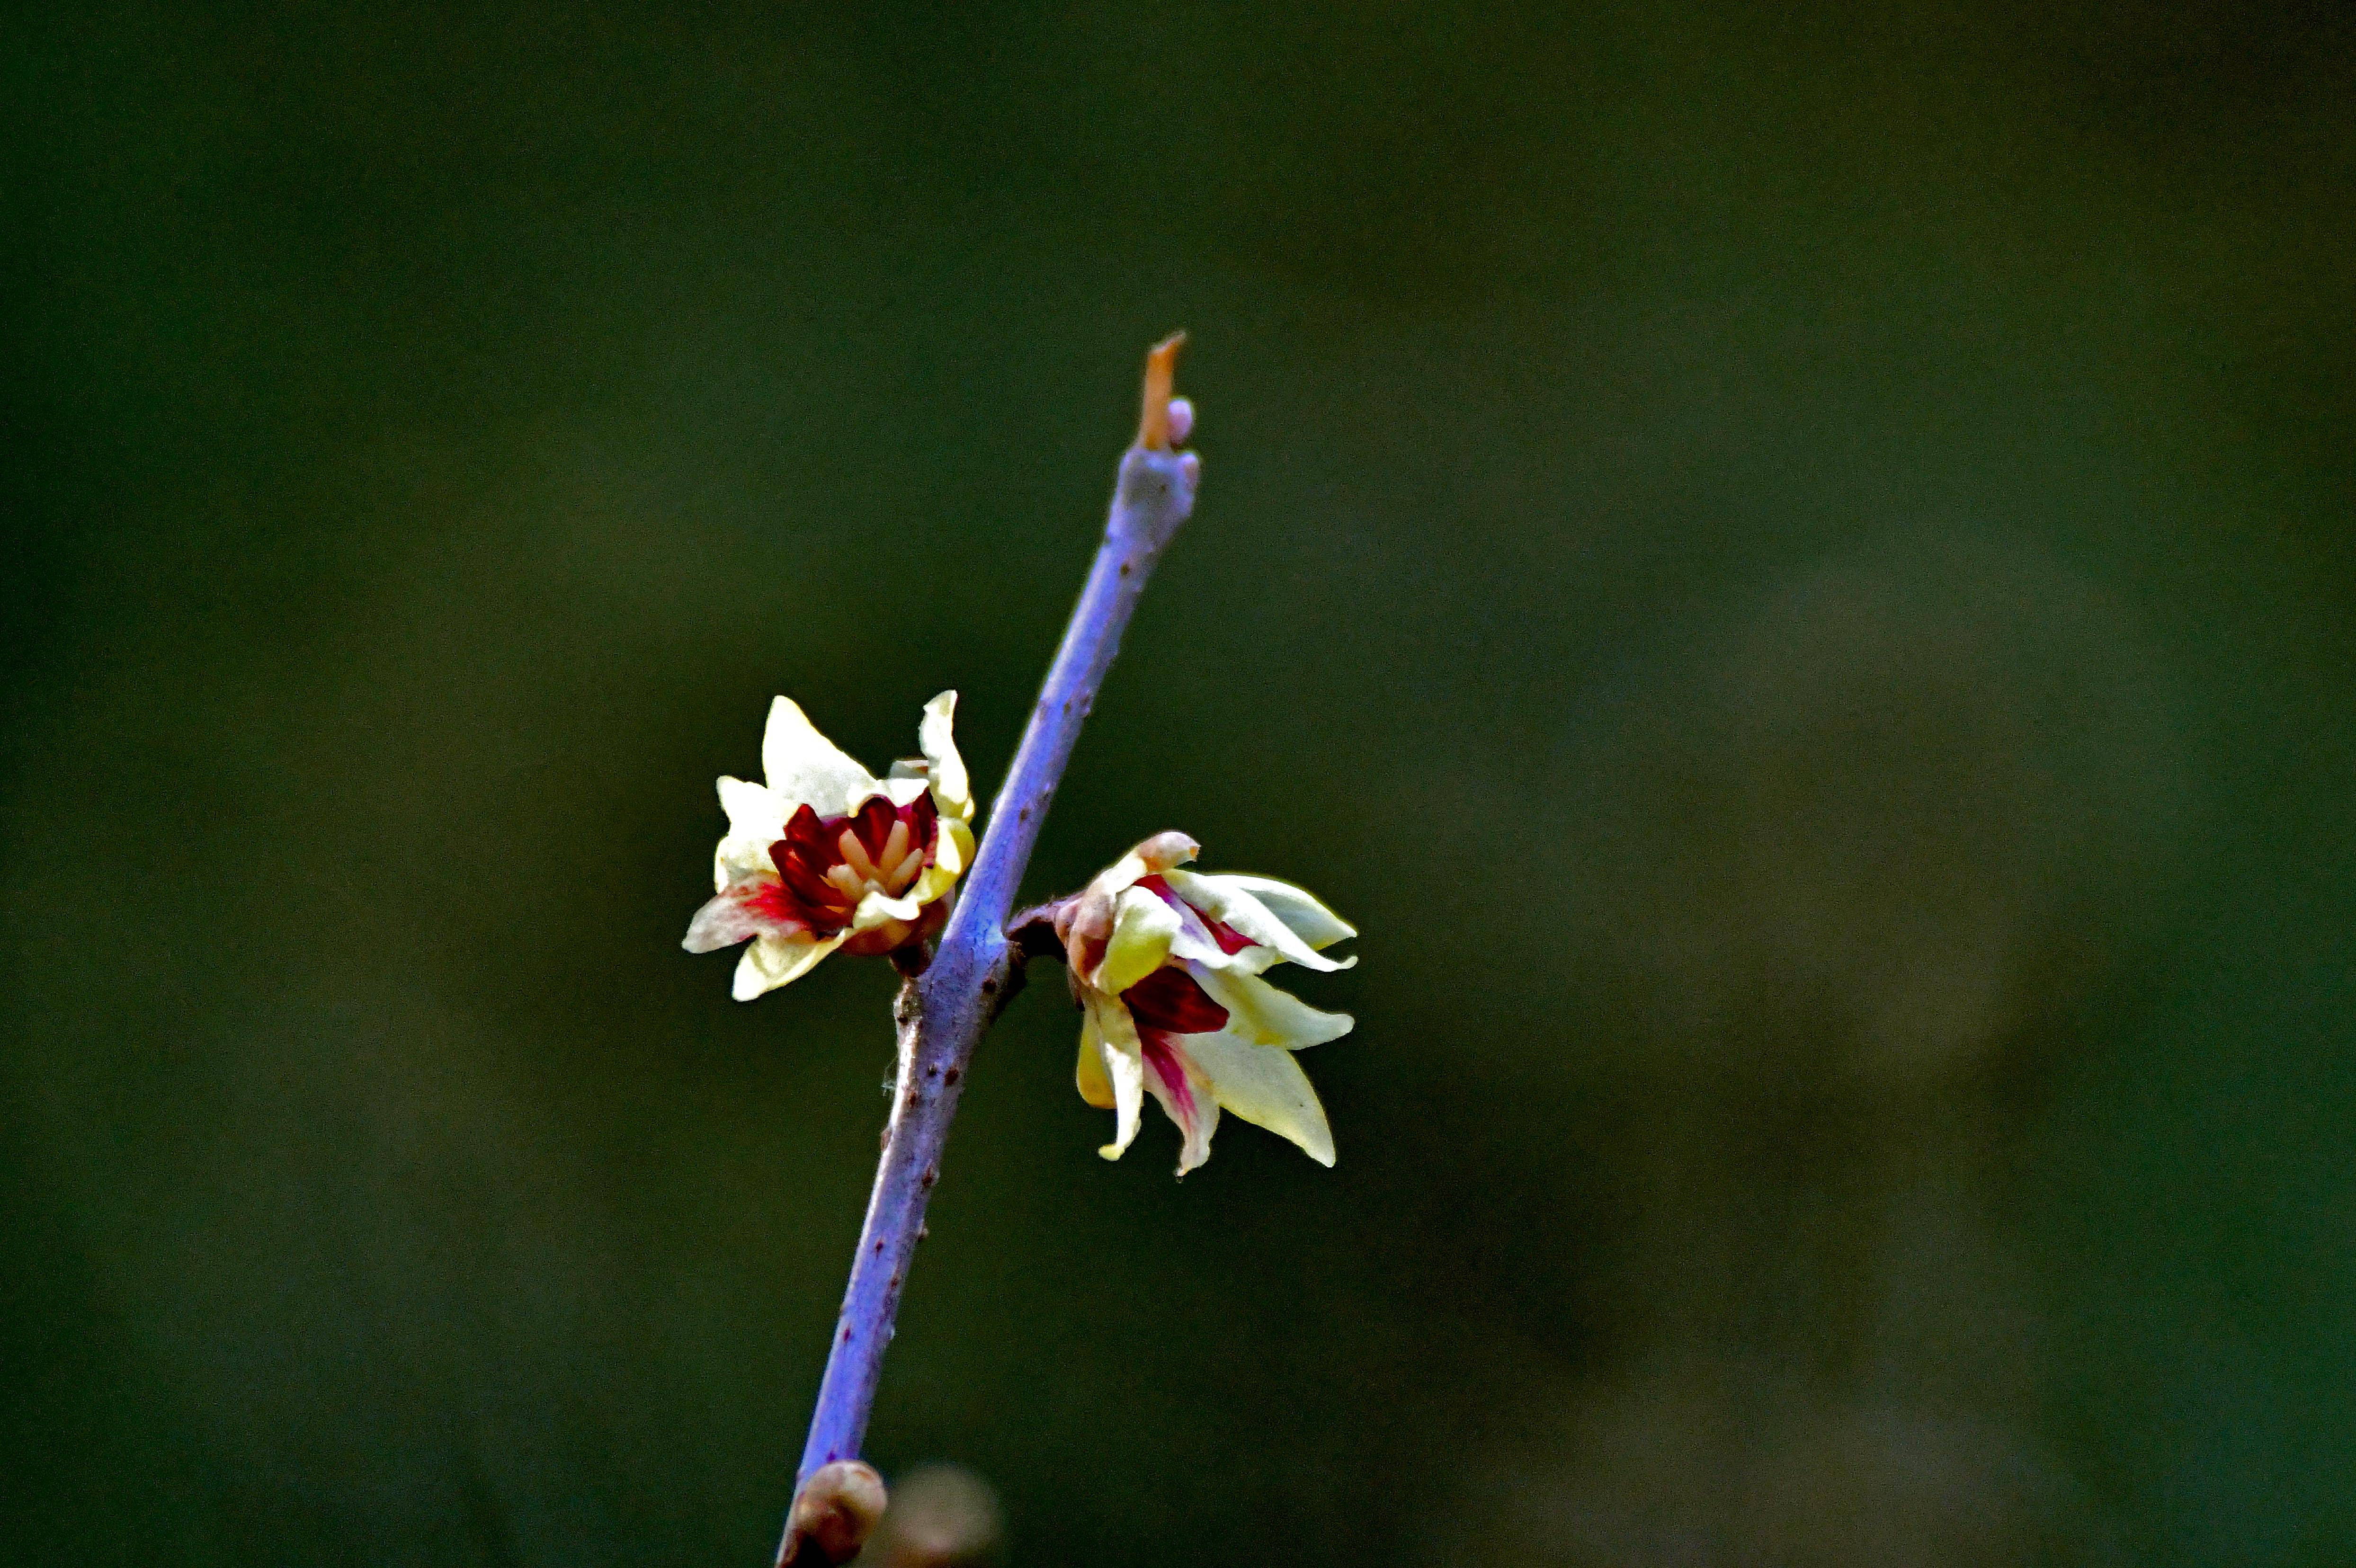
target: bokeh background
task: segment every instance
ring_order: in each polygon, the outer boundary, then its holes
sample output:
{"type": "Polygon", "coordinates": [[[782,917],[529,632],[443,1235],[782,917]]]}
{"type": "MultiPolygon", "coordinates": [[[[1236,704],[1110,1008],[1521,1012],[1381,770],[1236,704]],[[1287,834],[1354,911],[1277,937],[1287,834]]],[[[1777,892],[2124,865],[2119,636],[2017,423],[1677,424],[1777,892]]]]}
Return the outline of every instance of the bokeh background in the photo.
{"type": "Polygon", "coordinates": [[[1182,1187],[1162,1122],[1118,1166],[1069,1082],[1076,1023],[1051,971],[985,1043],[872,1434],[878,1462],[962,1461],[999,1489],[1010,1564],[2329,1563],[2356,1557],[2356,742],[2355,27],[2345,5],[2162,0],[1551,7],[1362,1],[1301,6],[64,7],[18,20],[5,53],[5,1117],[0,1117],[5,1555],[24,1563],[755,1563],[772,1548],[886,1110],[888,968],[844,961],[752,1008],[677,940],[707,886],[715,773],[751,770],[772,691],[874,764],[910,751],[918,703],[956,686],[966,754],[993,789],[1089,552],[1149,340],[1186,325],[1205,484],[1081,744],[1030,880],[1056,892],[1145,833],[1182,827],[1223,867],[1297,878],[1361,923],[1361,968],[1300,987],[1361,1026],[1312,1058],[1342,1150],[1331,1173],[1240,1124],[1182,1187]]]}

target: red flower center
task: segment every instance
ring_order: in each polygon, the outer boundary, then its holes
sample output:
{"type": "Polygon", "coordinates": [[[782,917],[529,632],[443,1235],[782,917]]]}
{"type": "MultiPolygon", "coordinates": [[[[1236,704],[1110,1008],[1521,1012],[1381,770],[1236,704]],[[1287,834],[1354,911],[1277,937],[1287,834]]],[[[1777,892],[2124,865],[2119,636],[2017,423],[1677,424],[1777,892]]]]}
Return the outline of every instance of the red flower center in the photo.
{"type": "Polygon", "coordinates": [[[872,796],[846,816],[820,817],[809,805],[801,805],[786,826],[786,836],[770,847],[780,879],[778,913],[800,923],[820,937],[833,936],[850,924],[862,898],[872,891],[892,898],[904,894],[932,859],[937,839],[937,809],[928,790],[909,805],[896,807],[883,795],[872,796]]]}
{"type": "MultiPolygon", "coordinates": [[[[1173,962],[1162,966],[1121,994],[1143,1040],[1151,1049],[1162,1036],[1214,1032],[1226,1027],[1228,1010],[1211,998],[1187,968],[1173,962]]],[[[1223,922],[1185,902],[1162,876],[1153,874],[1141,878],[1135,885],[1160,899],[1187,920],[1201,923],[1224,953],[1233,955],[1253,944],[1223,922]]]]}
{"type": "Polygon", "coordinates": [[[1150,1040],[1158,1035],[1178,1035],[1212,1032],[1223,1029],[1228,1019],[1227,1010],[1212,999],[1186,968],[1175,964],[1162,966],[1121,994],[1142,1039],[1150,1040]]]}

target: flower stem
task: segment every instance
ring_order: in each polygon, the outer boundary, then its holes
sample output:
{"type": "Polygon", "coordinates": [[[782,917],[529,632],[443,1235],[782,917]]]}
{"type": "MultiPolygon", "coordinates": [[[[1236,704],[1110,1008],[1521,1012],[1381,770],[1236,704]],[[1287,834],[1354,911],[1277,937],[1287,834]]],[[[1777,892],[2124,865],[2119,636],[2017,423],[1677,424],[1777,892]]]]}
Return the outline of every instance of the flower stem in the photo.
{"type": "MultiPolygon", "coordinates": [[[[897,1307],[969,1063],[981,1034],[1003,1005],[1018,976],[1002,927],[1057,784],[1151,568],[1193,507],[1199,466],[1195,455],[1170,448],[1191,424],[1191,410],[1171,403],[1171,375],[1181,334],[1149,354],[1140,438],[1121,458],[1105,535],[987,825],[974,864],[928,967],[905,984],[898,1008],[900,1051],[897,1084],[879,1168],[798,1476],[798,1486],[826,1464],[857,1457],[867,1426],[897,1307]]],[[[792,1564],[802,1543],[790,1527],[776,1561],[792,1564]]]]}

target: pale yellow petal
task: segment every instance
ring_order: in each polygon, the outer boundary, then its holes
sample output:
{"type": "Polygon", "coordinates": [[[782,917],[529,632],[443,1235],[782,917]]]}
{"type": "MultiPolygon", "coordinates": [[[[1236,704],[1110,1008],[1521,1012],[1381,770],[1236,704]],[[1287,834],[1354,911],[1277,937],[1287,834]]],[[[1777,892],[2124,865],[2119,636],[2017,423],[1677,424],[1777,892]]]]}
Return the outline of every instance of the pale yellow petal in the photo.
{"type": "Polygon", "coordinates": [[[964,821],[945,817],[939,819],[932,869],[942,870],[953,880],[973,861],[974,841],[970,828],[964,821]]]}
{"type": "Polygon", "coordinates": [[[1106,1063],[1105,1048],[1101,1035],[1095,1026],[1092,1015],[1085,1011],[1076,1069],[1076,1084],[1084,1102],[1098,1110],[1115,1109],[1116,1099],[1113,1083],[1106,1063]]]}
{"type": "Polygon", "coordinates": [[[793,982],[841,944],[843,935],[820,940],[803,933],[790,936],[760,935],[745,948],[735,973],[732,995],[739,1001],[751,1001],[768,991],[793,982]]]}
{"type": "Polygon", "coordinates": [[[1325,938],[1326,944],[1352,933],[1350,929],[1305,893],[1269,880],[1195,873],[1175,869],[1164,874],[1170,888],[1196,910],[1222,922],[1252,943],[1271,949],[1283,959],[1322,972],[1352,966],[1355,958],[1337,962],[1316,952],[1317,944],[1306,940],[1247,883],[1257,882],[1267,888],[1282,888],[1295,899],[1287,906],[1302,918],[1304,906],[1325,917],[1322,923],[1312,919],[1312,929],[1322,933],[1340,928],[1325,938]]]}
{"type": "Polygon", "coordinates": [[[970,863],[973,851],[970,831],[963,824],[942,818],[933,864],[926,866],[904,896],[920,907],[949,894],[964,869],[970,863]]]}
{"type": "Polygon", "coordinates": [[[1330,1167],[1335,1162],[1331,1130],[1319,1097],[1292,1053],[1283,1049],[1254,1044],[1224,1030],[1215,1034],[1185,1036],[1180,1043],[1198,1071],[1207,1079],[1218,1104],[1237,1115],[1293,1142],[1321,1164],[1330,1167]]]}
{"type": "Polygon", "coordinates": [[[1088,985],[1116,996],[1162,966],[1170,954],[1172,938],[1181,929],[1181,917],[1157,896],[1133,887],[1122,892],[1116,906],[1115,923],[1103,957],[1093,974],[1083,977],[1088,985]]]}
{"type": "Polygon", "coordinates": [[[780,695],[773,700],[763,744],[763,762],[768,786],[788,807],[808,803],[820,816],[843,816],[859,802],[878,791],[879,781],[818,731],[798,704],[780,695]]]}
{"type": "Polygon", "coordinates": [[[1130,1012],[1117,998],[1090,992],[1084,1003],[1102,1047],[1102,1059],[1111,1083],[1117,1115],[1116,1139],[1098,1151],[1106,1159],[1118,1159],[1137,1136],[1141,1124],[1144,1091],[1141,1047],[1130,1012]]]}
{"type": "Polygon", "coordinates": [[[895,921],[913,923],[920,917],[924,901],[912,891],[895,899],[873,891],[864,893],[856,908],[850,929],[851,933],[862,933],[895,921]]]}
{"type": "Polygon", "coordinates": [[[953,889],[957,880],[957,874],[937,864],[924,869],[904,895],[905,901],[918,907],[930,903],[946,895],[953,889]]]}
{"type": "Polygon", "coordinates": [[[1338,1039],[1355,1027],[1350,1015],[1323,1012],[1255,976],[1189,963],[1188,969],[1208,995],[1229,1013],[1226,1032],[1258,1045],[1297,1050],[1338,1039]]]}
{"type": "Polygon", "coordinates": [[[919,746],[926,763],[931,788],[942,816],[970,823],[974,811],[969,778],[953,738],[953,720],[958,694],[952,690],[940,693],[926,704],[918,729],[919,746]]]}

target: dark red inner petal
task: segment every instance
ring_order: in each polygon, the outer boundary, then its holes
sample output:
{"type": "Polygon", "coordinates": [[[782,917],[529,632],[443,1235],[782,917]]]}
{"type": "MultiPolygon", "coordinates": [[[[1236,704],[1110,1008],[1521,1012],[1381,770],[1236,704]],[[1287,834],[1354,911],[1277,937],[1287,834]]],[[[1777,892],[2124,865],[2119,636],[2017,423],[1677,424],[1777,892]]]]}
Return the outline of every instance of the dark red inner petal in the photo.
{"type": "Polygon", "coordinates": [[[1190,972],[1177,965],[1166,965],[1130,987],[1121,996],[1141,1032],[1157,1030],[1175,1034],[1208,1033],[1223,1029],[1227,1020],[1227,1011],[1207,995],[1190,972]]]}
{"type": "Polygon", "coordinates": [[[1136,885],[1151,892],[1182,914],[1191,913],[1204,923],[1224,954],[1232,955],[1255,944],[1225,923],[1189,904],[1157,873],[1140,879],[1136,885]]]}
{"type": "Polygon", "coordinates": [[[827,822],[841,819],[821,819],[813,807],[806,804],[799,806],[787,825],[785,841],[805,849],[823,863],[830,863],[839,855],[835,834],[828,828],[827,822]]]}
{"type": "Polygon", "coordinates": [[[880,859],[892,826],[900,819],[900,812],[887,797],[880,795],[870,798],[856,809],[851,819],[852,829],[872,862],[880,859]]]}
{"type": "Polygon", "coordinates": [[[843,902],[844,896],[841,890],[811,870],[806,861],[788,848],[785,853],[773,852],[773,857],[778,861],[781,887],[807,905],[814,919],[826,915],[843,902]]]}
{"type": "Polygon", "coordinates": [[[784,886],[808,907],[814,925],[830,933],[849,918],[833,919],[835,909],[842,901],[841,891],[825,880],[825,872],[840,859],[840,846],[810,805],[801,805],[787,825],[787,836],[770,848],[784,886]]]}
{"type": "Polygon", "coordinates": [[[787,826],[787,835],[771,847],[772,859],[782,868],[790,862],[819,873],[836,859],[840,849],[810,806],[803,805],[787,826]]]}

